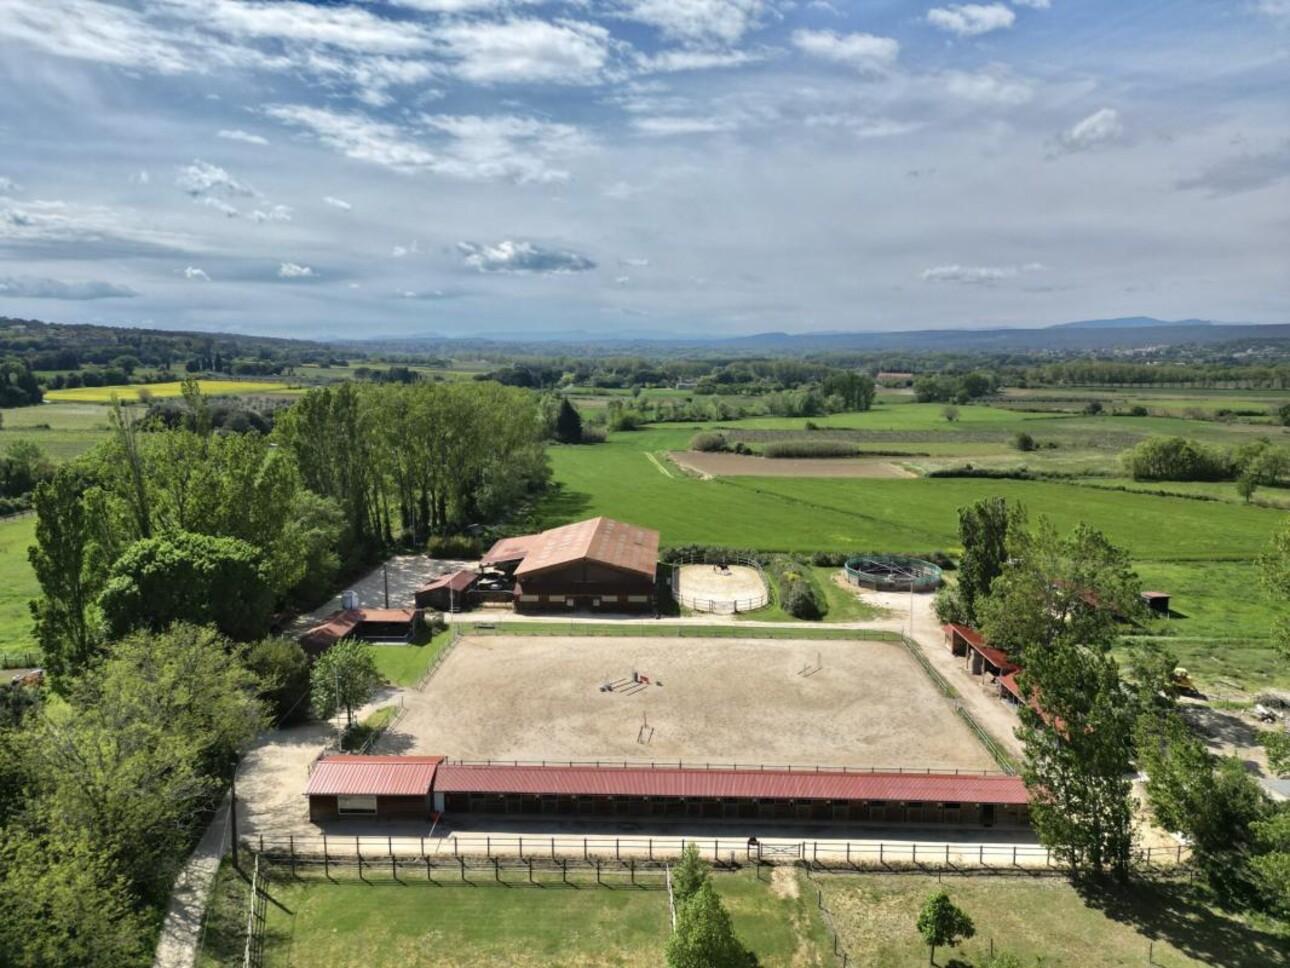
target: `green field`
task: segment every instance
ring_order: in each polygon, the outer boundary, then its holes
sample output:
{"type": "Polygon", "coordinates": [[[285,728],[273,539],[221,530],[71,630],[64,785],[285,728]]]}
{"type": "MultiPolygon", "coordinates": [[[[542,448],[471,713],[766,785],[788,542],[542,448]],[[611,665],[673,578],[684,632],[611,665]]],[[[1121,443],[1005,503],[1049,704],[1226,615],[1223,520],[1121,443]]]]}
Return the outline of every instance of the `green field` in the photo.
{"type": "Polygon", "coordinates": [[[371,647],[377,669],[386,680],[395,685],[402,686],[415,685],[424,675],[435,658],[452,640],[452,631],[444,631],[435,636],[430,642],[420,645],[375,645],[371,647]]]}
{"type": "Polygon", "coordinates": [[[871,968],[899,968],[927,963],[928,951],[914,928],[919,909],[928,892],[942,886],[975,921],[977,936],[956,952],[937,950],[937,962],[945,966],[955,954],[978,966],[987,958],[992,940],[996,951],[1012,952],[1025,965],[1042,965],[1046,968],[1122,968],[1151,965],[1163,968],[1218,966],[1225,968],[1273,968],[1290,964],[1290,938],[1227,916],[1198,901],[1186,884],[1140,884],[1124,892],[1084,898],[1065,879],[996,877],[940,878],[920,875],[821,875],[826,900],[854,964],[871,968]]]}
{"type": "MultiPolygon", "coordinates": [[[[182,395],[182,382],[175,382],[109,387],[86,387],[46,391],[45,398],[53,402],[110,403],[115,396],[123,402],[138,401],[140,392],[155,399],[178,397],[182,395]]],[[[269,394],[281,394],[296,389],[287,383],[266,381],[226,380],[199,380],[199,385],[203,393],[210,396],[269,394]]]]}
{"type": "Polygon", "coordinates": [[[39,594],[39,587],[27,558],[27,550],[34,540],[35,516],[27,516],[0,521],[0,653],[16,653],[33,651],[35,646],[32,636],[33,623],[28,604],[29,600],[39,594]]]}
{"type": "Polygon", "coordinates": [[[46,404],[41,406],[7,409],[0,411],[0,450],[10,441],[22,439],[35,443],[57,460],[68,460],[85,452],[108,435],[108,410],[100,404],[46,404]]]}
{"type": "MultiPolygon", "coordinates": [[[[493,882],[491,872],[477,871],[467,886],[441,876],[439,885],[405,875],[400,883],[374,866],[363,883],[351,872],[336,874],[336,883],[317,877],[273,881],[267,923],[266,966],[308,965],[317,968],[404,968],[408,966],[562,966],[660,966],[669,929],[668,896],[659,875],[643,876],[636,888],[619,872],[597,889],[593,873],[572,873],[566,886],[558,873],[537,873],[531,886],[524,870],[503,871],[501,885],[493,882]]],[[[824,929],[809,889],[794,871],[772,883],[769,872],[759,881],[754,871],[714,875],[714,883],[732,916],[736,931],[764,968],[813,968],[830,964],[824,929]]],[[[227,865],[221,871],[213,905],[208,909],[204,945],[198,966],[242,965],[240,934],[246,888],[227,865]]]]}

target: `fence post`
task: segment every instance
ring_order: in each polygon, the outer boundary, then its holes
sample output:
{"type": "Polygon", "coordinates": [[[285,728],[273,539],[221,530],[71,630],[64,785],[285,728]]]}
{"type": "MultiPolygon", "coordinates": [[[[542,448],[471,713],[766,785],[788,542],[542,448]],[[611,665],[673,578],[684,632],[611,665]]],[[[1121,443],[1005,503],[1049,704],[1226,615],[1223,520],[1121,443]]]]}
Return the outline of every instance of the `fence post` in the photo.
{"type": "Polygon", "coordinates": [[[616,861],[621,861],[620,846],[620,839],[615,837],[615,855],[616,861]]]}
{"type": "Polygon", "coordinates": [[[554,839],[554,836],[551,839],[551,855],[553,862],[556,858],[554,839]]]}
{"type": "Polygon", "coordinates": [[[325,877],[330,880],[328,847],[327,842],[327,835],[323,834],[324,860],[325,877]]]}
{"type": "Polygon", "coordinates": [[[466,872],[466,863],[464,858],[459,856],[457,857],[460,867],[460,877],[463,883],[467,881],[466,872]]]}
{"type": "Polygon", "coordinates": [[[589,861],[588,846],[588,841],[586,837],[584,837],[584,862],[589,861]]]}
{"type": "Polygon", "coordinates": [[[568,883],[567,878],[567,858],[561,858],[562,874],[562,882],[566,884],[568,883]]]}
{"type": "Polygon", "coordinates": [[[492,858],[491,849],[491,834],[486,837],[486,856],[490,859],[492,858]]]}
{"type": "Polygon", "coordinates": [[[533,882],[533,860],[531,856],[528,860],[528,879],[530,884],[534,883],[533,882]]]}
{"type": "Polygon", "coordinates": [[[390,858],[392,878],[393,880],[398,881],[397,870],[397,860],[391,848],[390,858]]]}
{"type": "Polygon", "coordinates": [[[596,858],[594,864],[595,862],[596,878],[596,882],[598,886],[601,884],[601,863],[599,858],[596,858]]]}
{"type": "Polygon", "coordinates": [[[499,858],[492,858],[495,870],[495,880],[500,883],[500,871],[499,858]]]}
{"type": "Polygon", "coordinates": [[[291,870],[293,879],[296,879],[296,865],[294,847],[294,834],[289,835],[289,843],[291,870]]]}
{"type": "Polygon", "coordinates": [[[652,837],[650,837],[648,841],[648,858],[652,863],[654,859],[653,854],[652,837]]]}
{"type": "Polygon", "coordinates": [[[635,861],[634,857],[629,858],[630,879],[632,886],[636,886],[636,874],[635,861]]]}

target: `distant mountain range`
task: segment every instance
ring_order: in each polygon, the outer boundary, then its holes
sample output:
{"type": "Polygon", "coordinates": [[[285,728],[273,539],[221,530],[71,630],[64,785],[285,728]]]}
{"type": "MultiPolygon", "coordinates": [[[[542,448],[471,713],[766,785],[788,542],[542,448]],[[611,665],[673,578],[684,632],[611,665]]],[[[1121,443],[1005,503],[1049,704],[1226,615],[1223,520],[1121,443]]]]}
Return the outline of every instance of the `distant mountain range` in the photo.
{"type": "Polygon", "coordinates": [[[1290,324],[1225,323],[1196,319],[1170,321],[1147,317],[1126,317],[1067,322],[1038,328],[951,329],[892,332],[830,331],[794,334],[779,332],[703,339],[672,333],[626,330],[609,334],[575,330],[544,332],[496,332],[484,337],[448,337],[436,334],[368,340],[345,341],[337,345],[396,350],[517,348],[549,353],[576,346],[581,351],[592,348],[631,352],[703,350],[719,352],[923,351],[1065,352],[1128,350],[1186,344],[1206,345],[1247,342],[1257,343],[1290,341],[1290,324]]]}

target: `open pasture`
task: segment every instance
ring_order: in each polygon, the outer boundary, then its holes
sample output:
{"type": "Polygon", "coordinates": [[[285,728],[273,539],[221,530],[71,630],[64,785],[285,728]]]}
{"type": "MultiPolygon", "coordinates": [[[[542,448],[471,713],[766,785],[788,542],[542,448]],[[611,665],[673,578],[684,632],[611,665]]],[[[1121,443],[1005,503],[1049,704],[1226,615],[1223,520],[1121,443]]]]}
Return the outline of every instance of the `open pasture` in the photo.
{"type": "Polygon", "coordinates": [[[1,410],[2,425],[0,429],[0,449],[10,441],[22,439],[36,444],[57,460],[69,460],[88,450],[108,435],[108,411],[101,404],[48,403],[44,405],[1,410]]]}
{"type": "Polygon", "coordinates": [[[39,586],[27,558],[27,549],[34,542],[35,515],[26,515],[0,521],[0,653],[22,653],[34,651],[35,645],[32,635],[33,623],[28,602],[39,594],[39,586]]]}
{"type": "MultiPolygon", "coordinates": [[[[138,402],[141,392],[147,397],[158,399],[178,397],[182,395],[182,382],[176,381],[166,383],[105,387],[84,387],[49,391],[45,394],[47,401],[109,404],[115,396],[123,402],[138,402]]],[[[296,388],[284,382],[232,380],[199,380],[199,386],[206,396],[221,396],[292,393],[296,388]]]]}
{"type": "Polygon", "coordinates": [[[670,453],[669,457],[678,466],[703,476],[827,477],[886,479],[896,479],[914,476],[888,460],[880,459],[818,458],[776,459],[728,453],[705,453],[687,451],[670,453]]]}
{"type": "Polygon", "coordinates": [[[407,694],[408,715],[382,742],[407,751],[466,759],[557,760],[661,760],[720,763],[995,769],[992,759],[899,644],[867,641],[791,641],[719,638],[643,638],[482,635],[463,637],[425,692],[407,694]],[[632,672],[650,681],[632,682],[632,672]]]}

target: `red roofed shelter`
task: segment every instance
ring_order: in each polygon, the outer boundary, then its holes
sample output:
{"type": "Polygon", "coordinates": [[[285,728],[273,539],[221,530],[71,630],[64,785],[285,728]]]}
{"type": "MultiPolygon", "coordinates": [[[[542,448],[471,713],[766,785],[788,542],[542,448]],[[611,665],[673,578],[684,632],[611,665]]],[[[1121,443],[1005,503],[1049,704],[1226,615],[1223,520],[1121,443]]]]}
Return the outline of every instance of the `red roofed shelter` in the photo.
{"type": "Polygon", "coordinates": [[[479,581],[479,573],[472,571],[457,571],[437,578],[416,590],[414,598],[417,608],[431,608],[444,612],[460,612],[468,607],[467,593],[479,581]]]}
{"type": "Polygon", "coordinates": [[[659,532],[603,517],[599,517],[545,531],[539,534],[501,540],[484,557],[482,563],[507,570],[512,569],[516,583],[512,597],[517,611],[532,612],[584,609],[604,611],[648,611],[653,609],[659,545],[659,532]]]}
{"type": "Polygon", "coordinates": [[[348,817],[412,820],[426,820],[432,813],[431,793],[436,771],[443,758],[436,756],[331,755],[322,757],[315,765],[305,791],[309,801],[310,821],[317,823],[348,817]]]}
{"type": "Polygon", "coordinates": [[[422,617],[420,611],[409,609],[348,609],[334,612],[323,622],[307,630],[299,639],[300,646],[313,659],[327,651],[338,642],[350,636],[368,641],[410,641],[413,634],[422,617]]]}

